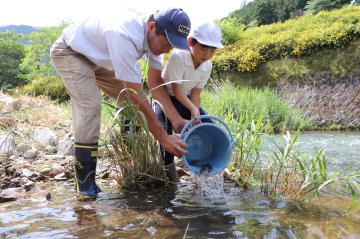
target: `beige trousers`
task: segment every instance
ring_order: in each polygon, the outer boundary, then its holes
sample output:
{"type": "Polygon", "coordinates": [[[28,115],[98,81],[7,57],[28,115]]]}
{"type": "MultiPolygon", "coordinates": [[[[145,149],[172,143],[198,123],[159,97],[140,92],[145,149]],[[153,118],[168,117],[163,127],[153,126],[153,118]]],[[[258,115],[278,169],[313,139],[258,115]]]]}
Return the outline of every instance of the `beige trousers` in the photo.
{"type": "Polygon", "coordinates": [[[59,74],[71,99],[72,109],[72,119],[75,141],[77,143],[91,144],[99,142],[98,141],[100,130],[101,108],[101,102],[102,98],[100,93],[100,89],[104,91],[106,94],[115,99],[123,87],[121,81],[115,79],[115,75],[114,72],[101,67],[97,67],[84,56],[72,50],[60,37],[53,45],[50,51],[51,60],[54,67],[59,74]]]}

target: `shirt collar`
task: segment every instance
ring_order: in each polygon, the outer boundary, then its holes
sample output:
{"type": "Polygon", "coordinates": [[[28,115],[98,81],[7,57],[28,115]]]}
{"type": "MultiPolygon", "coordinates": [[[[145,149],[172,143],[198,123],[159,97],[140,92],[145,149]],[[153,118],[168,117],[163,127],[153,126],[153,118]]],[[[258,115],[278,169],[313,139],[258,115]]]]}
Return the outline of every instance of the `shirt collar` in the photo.
{"type": "MultiPolygon", "coordinates": [[[[185,65],[190,67],[194,68],[193,62],[192,58],[191,53],[190,51],[186,51],[185,58],[185,65]]],[[[209,61],[204,61],[206,62],[201,63],[197,69],[195,70],[206,71],[207,71],[207,62],[209,61]]]]}

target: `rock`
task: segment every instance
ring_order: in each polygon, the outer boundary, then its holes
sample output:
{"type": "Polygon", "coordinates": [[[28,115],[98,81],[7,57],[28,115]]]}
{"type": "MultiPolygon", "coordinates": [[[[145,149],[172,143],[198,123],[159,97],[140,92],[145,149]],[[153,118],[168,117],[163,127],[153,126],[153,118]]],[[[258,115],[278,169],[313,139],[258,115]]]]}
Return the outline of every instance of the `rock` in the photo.
{"type": "Polygon", "coordinates": [[[60,174],[64,173],[64,167],[63,167],[58,164],[54,164],[51,169],[50,177],[51,175],[51,177],[55,177],[60,174]]]}
{"type": "Polygon", "coordinates": [[[64,174],[65,172],[65,176],[67,179],[71,179],[74,178],[75,174],[74,176],[74,171],[72,170],[67,170],[69,169],[65,170],[64,174]]]}
{"type": "Polygon", "coordinates": [[[14,148],[14,140],[13,136],[9,133],[2,133],[4,134],[0,134],[0,154],[2,154],[6,156],[8,156],[12,155],[14,148]]]}
{"type": "Polygon", "coordinates": [[[45,195],[46,200],[50,201],[51,199],[51,193],[49,192],[47,192],[46,197],[45,195]]]}
{"type": "Polygon", "coordinates": [[[15,149],[18,153],[23,154],[27,151],[32,149],[33,148],[30,144],[26,144],[21,142],[17,144],[15,148],[15,149]]]}
{"type": "Polygon", "coordinates": [[[12,180],[11,178],[10,184],[7,186],[10,188],[17,188],[21,187],[21,179],[19,178],[13,178],[12,180]]]}
{"type": "Polygon", "coordinates": [[[25,190],[25,191],[29,191],[33,188],[35,187],[35,183],[30,180],[26,180],[28,181],[26,183],[22,185],[25,190]]]}
{"type": "Polygon", "coordinates": [[[49,177],[51,173],[51,169],[52,168],[49,167],[41,169],[40,174],[46,177],[49,177]]]}
{"type": "Polygon", "coordinates": [[[6,202],[15,201],[19,198],[22,192],[21,188],[20,190],[16,188],[9,188],[1,191],[0,196],[0,203],[6,202]]]}
{"type": "Polygon", "coordinates": [[[37,174],[30,170],[26,168],[22,169],[21,170],[22,175],[28,178],[30,178],[34,176],[37,176],[37,174]]]}
{"type": "Polygon", "coordinates": [[[68,180],[65,175],[65,173],[62,173],[57,175],[53,178],[57,181],[67,181],[68,180]]]}
{"type": "Polygon", "coordinates": [[[56,154],[52,155],[44,155],[44,159],[50,161],[56,161],[65,159],[66,158],[62,155],[56,154]]]}
{"type": "Polygon", "coordinates": [[[14,101],[14,99],[12,97],[5,94],[1,92],[0,93],[0,103],[7,105],[9,105],[13,103],[14,101]]]}
{"type": "Polygon", "coordinates": [[[45,148],[45,152],[51,154],[58,152],[57,151],[57,147],[52,145],[47,145],[45,148]]]}
{"type": "Polygon", "coordinates": [[[29,159],[35,159],[37,157],[38,151],[35,147],[30,148],[32,149],[26,151],[24,154],[24,158],[29,159]]]}
{"type": "Polygon", "coordinates": [[[57,154],[66,155],[73,155],[74,151],[74,143],[71,141],[61,140],[58,142],[57,153],[57,154]]]}
{"type": "Polygon", "coordinates": [[[57,142],[57,138],[55,134],[51,129],[47,128],[38,128],[36,129],[35,129],[33,134],[32,136],[33,140],[44,146],[51,145],[55,146],[57,142]]]}

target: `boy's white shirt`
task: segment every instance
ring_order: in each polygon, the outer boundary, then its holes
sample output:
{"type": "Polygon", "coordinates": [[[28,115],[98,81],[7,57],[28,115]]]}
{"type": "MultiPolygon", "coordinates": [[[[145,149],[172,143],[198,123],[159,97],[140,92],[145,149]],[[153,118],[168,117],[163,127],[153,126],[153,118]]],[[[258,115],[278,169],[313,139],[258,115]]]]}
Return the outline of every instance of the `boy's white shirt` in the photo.
{"type": "Polygon", "coordinates": [[[141,68],[137,61],[142,58],[146,59],[149,55],[149,65],[154,69],[162,70],[162,55],[158,56],[151,54],[147,44],[146,30],[147,26],[146,17],[134,11],[125,8],[121,13],[114,16],[102,16],[85,19],[77,24],[71,25],[63,30],[63,37],[66,43],[75,51],[83,55],[97,66],[103,67],[110,71],[114,71],[117,79],[135,83],[141,83],[141,68]]]}
{"type": "MultiPolygon", "coordinates": [[[[194,68],[193,61],[191,56],[191,52],[184,50],[174,50],[171,55],[168,62],[164,68],[162,72],[162,77],[164,80],[164,82],[169,82],[178,81],[177,84],[181,84],[185,95],[190,95],[192,89],[196,87],[196,88],[203,89],[205,86],[210,76],[212,68],[212,64],[210,60],[208,60],[199,65],[197,69],[194,68]]],[[[170,95],[174,96],[174,93],[172,89],[171,84],[167,84],[167,89],[170,95]]]]}

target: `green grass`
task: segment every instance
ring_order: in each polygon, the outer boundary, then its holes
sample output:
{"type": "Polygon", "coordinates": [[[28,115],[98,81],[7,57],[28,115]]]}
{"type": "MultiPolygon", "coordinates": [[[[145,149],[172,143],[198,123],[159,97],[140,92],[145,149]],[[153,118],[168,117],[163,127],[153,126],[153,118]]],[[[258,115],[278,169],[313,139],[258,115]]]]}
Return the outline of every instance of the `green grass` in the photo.
{"type": "Polygon", "coordinates": [[[274,130],[277,132],[289,129],[294,129],[301,128],[305,129],[309,127],[309,120],[303,117],[301,113],[297,110],[288,106],[285,101],[273,91],[267,88],[263,89],[250,88],[248,87],[239,88],[228,82],[223,83],[214,83],[212,87],[202,93],[202,107],[210,114],[216,115],[223,119],[233,130],[237,131],[237,129],[247,118],[256,119],[262,114],[263,120],[263,125],[262,127],[265,132],[270,132],[274,130]]]}

